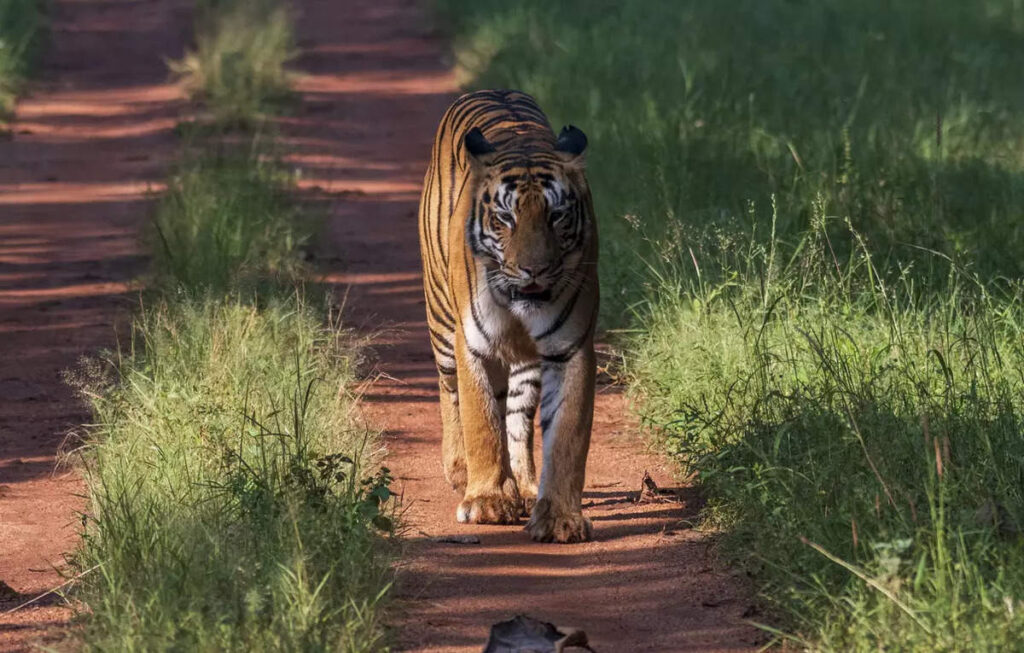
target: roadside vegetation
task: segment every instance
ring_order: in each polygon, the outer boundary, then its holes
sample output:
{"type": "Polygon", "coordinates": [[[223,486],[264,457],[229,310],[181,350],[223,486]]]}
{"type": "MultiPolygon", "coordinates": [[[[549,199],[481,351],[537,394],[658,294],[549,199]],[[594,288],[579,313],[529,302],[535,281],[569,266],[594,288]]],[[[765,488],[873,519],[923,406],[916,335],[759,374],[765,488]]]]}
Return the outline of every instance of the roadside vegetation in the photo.
{"type": "Polygon", "coordinates": [[[284,66],[293,54],[293,31],[289,7],[278,0],[197,0],[195,45],[182,60],[171,63],[172,71],[178,76],[192,97],[203,104],[215,122],[227,126],[251,127],[281,108],[290,96],[290,77],[284,66]]]}
{"type": "MultiPolygon", "coordinates": [[[[75,561],[83,574],[78,593],[86,608],[81,616],[83,643],[87,650],[150,651],[376,651],[384,647],[380,608],[390,583],[392,516],[389,471],[381,466],[375,436],[357,416],[354,391],[359,342],[341,327],[326,292],[310,285],[300,249],[313,230],[290,196],[292,179],[276,162],[266,137],[233,129],[225,138],[217,122],[211,129],[195,130],[158,204],[148,239],[153,267],[130,333],[118,349],[86,365],[73,380],[93,407],[94,419],[81,449],[90,496],[82,547],[75,561]]],[[[234,97],[204,96],[213,116],[238,115],[234,97]]],[[[250,25],[260,35],[266,26],[257,20],[250,25]]],[[[260,14],[275,22],[280,13],[260,14]]]]}
{"type": "Polygon", "coordinates": [[[517,87],[536,95],[556,127],[572,121],[591,137],[588,166],[602,227],[603,324],[623,348],[623,373],[639,416],[654,437],[707,491],[706,523],[723,529],[722,550],[759,580],[765,612],[756,618],[796,645],[828,650],[1020,650],[1024,591],[1024,484],[1024,347],[1021,293],[1024,179],[1024,98],[1015,79],[1024,62],[1024,6],[1014,1],[863,4],[845,0],[808,3],[715,3],[663,1],[644,3],[438,0],[442,21],[453,30],[456,54],[466,87],[517,87]]]}
{"type": "Polygon", "coordinates": [[[0,0],[0,128],[13,110],[15,100],[22,87],[24,80],[38,47],[43,33],[45,22],[40,0],[0,0]]]}

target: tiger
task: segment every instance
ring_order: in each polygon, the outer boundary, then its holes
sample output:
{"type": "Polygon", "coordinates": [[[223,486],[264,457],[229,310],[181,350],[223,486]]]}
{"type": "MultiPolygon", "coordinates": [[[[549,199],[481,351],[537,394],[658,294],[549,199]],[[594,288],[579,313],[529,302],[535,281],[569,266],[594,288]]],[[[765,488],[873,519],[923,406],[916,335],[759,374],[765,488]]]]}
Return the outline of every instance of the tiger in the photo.
{"type": "Polygon", "coordinates": [[[455,515],[459,523],[513,524],[529,516],[525,529],[535,541],[568,543],[590,540],[593,529],[581,506],[593,417],[596,365],[594,341],[599,298],[597,229],[590,189],[585,174],[586,134],[569,124],[556,137],[543,111],[530,95],[514,90],[483,90],[460,96],[446,111],[437,130],[421,196],[418,222],[428,334],[438,374],[442,435],[442,465],[446,479],[461,496],[455,515]],[[534,420],[539,403],[543,455],[539,483],[533,455],[534,420]]]}

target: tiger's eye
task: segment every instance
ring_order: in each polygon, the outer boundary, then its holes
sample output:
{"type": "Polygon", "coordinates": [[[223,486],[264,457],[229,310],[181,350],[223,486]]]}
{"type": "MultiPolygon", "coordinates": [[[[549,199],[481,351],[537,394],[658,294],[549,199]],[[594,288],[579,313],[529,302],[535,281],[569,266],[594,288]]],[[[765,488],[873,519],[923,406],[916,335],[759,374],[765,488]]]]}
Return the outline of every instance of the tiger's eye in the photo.
{"type": "Polygon", "coordinates": [[[504,214],[498,211],[491,212],[491,222],[492,228],[496,229],[500,228],[511,229],[514,225],[514,220],[510,214],[504,214]]]}

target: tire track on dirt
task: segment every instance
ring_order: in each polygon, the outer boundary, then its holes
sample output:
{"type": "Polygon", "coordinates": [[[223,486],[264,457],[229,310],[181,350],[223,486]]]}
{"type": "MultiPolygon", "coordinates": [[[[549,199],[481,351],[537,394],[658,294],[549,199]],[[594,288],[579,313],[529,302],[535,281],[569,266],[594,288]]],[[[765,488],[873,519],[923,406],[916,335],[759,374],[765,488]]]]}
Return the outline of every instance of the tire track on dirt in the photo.
{"type": "Polygon", "coordinates": [[[89,412],[63,381],[61,372],[74,368],[80,357],[113,345],[135,300],[131,283],[146,265],[138,243],[139,230],[151,211],[149,190],[158,188],[177,143],[172,132],[182,108],[179,90],[169,83],[165,58],[180,56],[191,32],[191,2],[109,2],[102,0],[54,0],[48,3],[50,34],[48,49],[29,95],[19,103],[9,139],[0,139],[0,579],[7,587],[0,585],[0,650],[22,650],[32,642],[58,639],[71,613],[54,597],[8,616],[2,612],[60,583],[65,554],[75,549],[84,488],[76,472],[55,468],[57,452],[66,432],[89,419],[89,412]]]}
{"type": "Polygon", "coordinates": [[[402,650],[480,651],[491,623],[524,612],[555,623],[583,627],[600,651],[741,650],[762,639],[757,632],[740,621],[751,602],[744,584],[718,571],[708,554],[709,538],[686,527],[696,512],[696,499],[690,489],[682,488],[683,503],[633,503],[630,499],[648,469],[662,485],[671,485],[670,474],[657,457],[643,454],[617,388],[606,386],[599,391],[585,502],[596,531],[595,542],[573,546],[533,544],[519,527],[460,526],[453,520],[458,498],[445,486],[440,463],[440,430],[435,373],[426,336],[417,243],[416,210],[420,186],[437,121],[457,91],[447,54],[422,4],[412,0],[299,0],[299,21],[302,110],[283,122],[291,163],[302,170],[302,185],[309,201],[323,203],[329,215],[327,233],[317,252],[330,269],[328,280],[347,293],[348,323],[367,331],[387,330],[377,339],[380,370],[387,376],[371,386],[363,402],[372,421],[385,427],[390,464],[408,508],[409,541],[394,620],[402,650]],[[480,545],[437,544],[426,536],[479,534],[480,545]]]}

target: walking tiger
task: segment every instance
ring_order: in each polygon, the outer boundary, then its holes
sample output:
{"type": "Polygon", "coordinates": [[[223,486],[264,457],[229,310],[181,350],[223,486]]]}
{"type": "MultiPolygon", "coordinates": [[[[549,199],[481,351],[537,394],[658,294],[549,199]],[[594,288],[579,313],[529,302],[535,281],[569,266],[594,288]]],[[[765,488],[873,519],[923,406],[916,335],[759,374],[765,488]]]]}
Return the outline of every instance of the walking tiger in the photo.
{"type": "Polygon", "coordinates": [[[487,90],[463,95],[450,106],[439,124],[421,198],[419,228],[429,335],[438,371],[443,428],[442,461],[446,478],[463,497],[455,516],[463,523],[516,523],[521,515],[528,514],[527,532],[538,541],[577,542],[591,538],[591,523],[582,515],[581,502],[593,414],[595,376],[594,331],[599,299],[596,224],[584,166],[585,134],[568,125],[556,137],[535,99],[519,91],[487,90]],[[534,417],[539,403],[543,450],[539,484],[533,458],[534,417]]]}

